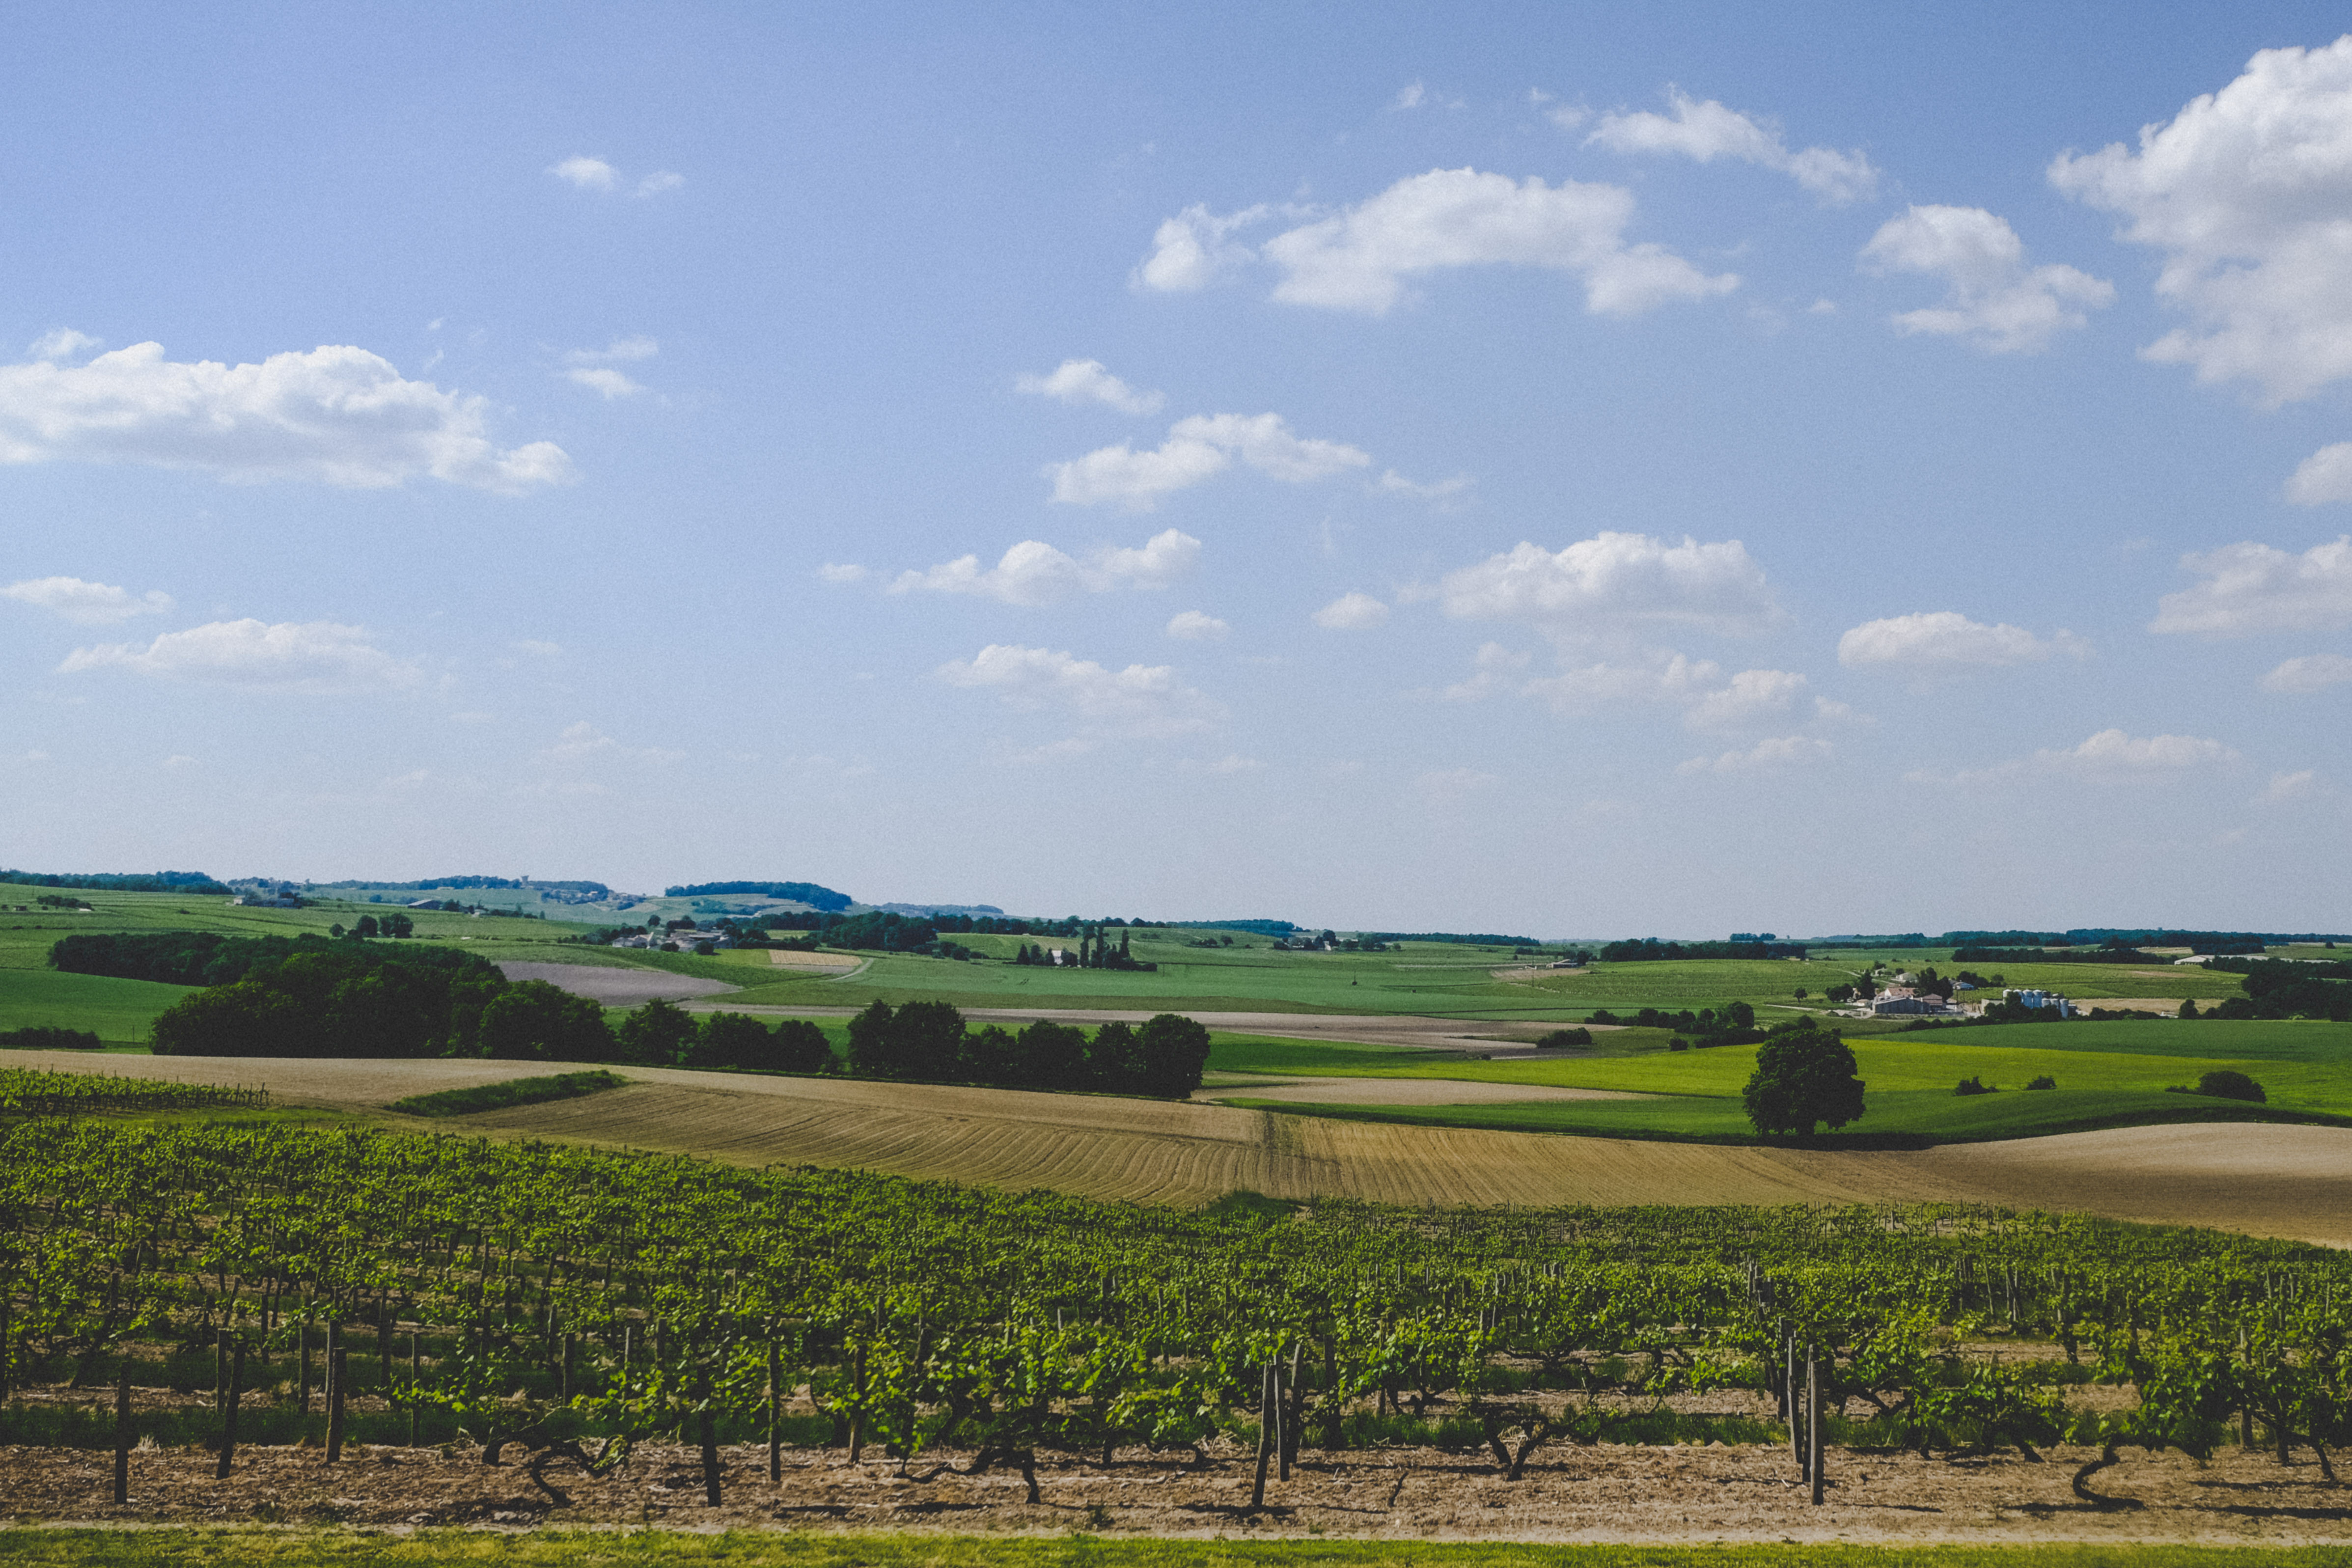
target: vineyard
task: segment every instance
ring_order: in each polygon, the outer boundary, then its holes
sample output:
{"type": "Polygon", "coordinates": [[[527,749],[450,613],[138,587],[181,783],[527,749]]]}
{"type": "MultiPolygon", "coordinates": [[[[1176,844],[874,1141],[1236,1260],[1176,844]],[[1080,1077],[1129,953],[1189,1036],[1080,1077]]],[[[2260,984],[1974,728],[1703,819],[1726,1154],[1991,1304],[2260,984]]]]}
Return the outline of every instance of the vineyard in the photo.
{"type": "Polygon", "coordinates": [[[458,1445],[492,1466],[512,1459],[552,1503],[656,1441],[700,1451],[699,1490],[719,1501],[722,1444],[765,1443],[772,1480],[789,1449],[827,1447],[914,1477],[1016,1472],[1033,1502],[1061,1467],[1122,1461],[1191,1470],[1243,1444],[1255,1510],[1278,1500],[1301,1456],[1414,1443],[1486,1457],[1507,1482],[1559,1451],[1629,1443],[1777,1443],[1817,1500],[1852,1449],[1948,1457],[2084,1445],[2070,1484],[2086,1506],[2104,1506],[2100,1473],[2136,1451],[2206,1455],[2225,1445],[2328,1462],[2352,1425],[2346,1315],[2352,1259],[2286,1242],[1976,1207],[1399,1209],[1325,1199],[1307,1210],[1242,1195],[1201,1214],[805,1168],[744,1171],[679,1159],[451,1138],[218,1124],[140,1126],[44,1116],[17,1120],[0,1144],[0,1322],[1,1443],[115,1449],[119,1486],[137,1444],[205,1445],[226,1477],[247,1443],[458,1445]],[[1688,1396],[1727,1388],[1760,1394],[1755,1418],[1693,1416],[1688,1396]]]}

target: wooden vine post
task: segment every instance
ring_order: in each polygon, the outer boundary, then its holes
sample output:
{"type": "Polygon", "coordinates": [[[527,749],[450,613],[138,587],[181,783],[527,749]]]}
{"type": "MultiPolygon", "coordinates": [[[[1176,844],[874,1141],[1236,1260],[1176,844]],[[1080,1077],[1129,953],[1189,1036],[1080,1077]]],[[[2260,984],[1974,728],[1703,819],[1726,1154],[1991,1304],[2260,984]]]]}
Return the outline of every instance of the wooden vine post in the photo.
{"type": "Polygon", "coordinates": [[[698,1406],[698,1435],[707,1505],[719,1508],[721,1499],[721,1467],[716,1432],[716,1416],[713,1407],[713,1387],[707,1364],[698,1371],[695,1391],[698,1406]]]}
{"type": "Polygon", "coordinates": [[[113,1502],[118,1505],[127,1504],[129,1498],[129,1459],[132,1443],[131,1412],[130,1357],[125,1354],[119,1364],[116,1394],[116,1421],[113,1476],[113,1502]]]}
{"type": "Polygon", "coordinates": [[[329,1356],[328,1429],[326,1463],[332,1464],[340,1461],[343,1437],[347,1382],[348,1348],[338,1343],[329,1356]]]}
{"type": "Polygon", "coordinates": [[[780,1484],[782,1474],[782,1434],[781,1416],[782,1398],[780,1347],[772,1337],[768,1345],[766,1404],[769,1479],[772,1485],[780,1484]]]}
{"type": "Polygon", "coordinates": [[[1811,1504],[1817,1507],[1823,1502],[1825,1483],[1825,1465],[1822,1444],[1822,1415],[1823,1372],[1818,1344],[1808,1343],[1806,1361],[1806,1424],[1811,1504]]]}
{"type": "Polygon", "coordinates": [[[240,1339],[236,1345],[224,1393],[222,1437],[215,1479],[225,1479],[229,1476],[236,1444],[238,1409],[246,1347],[240,1339]]]}

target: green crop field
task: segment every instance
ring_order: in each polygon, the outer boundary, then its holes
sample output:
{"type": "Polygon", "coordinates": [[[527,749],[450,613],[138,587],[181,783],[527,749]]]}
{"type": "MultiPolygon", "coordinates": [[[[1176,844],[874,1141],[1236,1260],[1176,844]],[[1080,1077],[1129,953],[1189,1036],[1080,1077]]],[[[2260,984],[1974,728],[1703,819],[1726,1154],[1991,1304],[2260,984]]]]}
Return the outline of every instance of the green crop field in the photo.
{"type": "MultiPolygon", "coordinates": [[[[2020,1136],[2141,1121],[2236,1119],[2268,1112],[2166,1091],[2218,1069],[2243,1071],[2264,1085],[2270,1113],[2352,1117],[2352,1025],[2292,1021],[2152,1021],[2144,1023],[2000,1026],[1853,1038],[1850,1042],[1867,1089],[1865,1118],[1846,1130],[1850,1134],[1948,1139],[2020,1136]],[[1961,1078],[1977,1078],[1997,1092],[1975,1097],[1953,1093],[1961,1078]],[[2024,1091],[2023,1084],[2044,1074],[2057,1081],[2055,1091],[2024,1091]]],[[[1757,1046],[1666,1051],[1660,1031],[1626,1030],[1608,1037],[1617,1052],[1552,1060],[1369,1061],[1302,1042],[1276,1067],[1236,1058],[1233,1068],[1300,1077],[1427,1079],[1611,1090],[1668,1097],[1652,1100],[1553,1102],[1411,1108],[1286,1104],[1285,1110],[1355,1118],[1625,1136],[1748,1137],[1739,1096],[1755,1066],[1757,1046]]]]}

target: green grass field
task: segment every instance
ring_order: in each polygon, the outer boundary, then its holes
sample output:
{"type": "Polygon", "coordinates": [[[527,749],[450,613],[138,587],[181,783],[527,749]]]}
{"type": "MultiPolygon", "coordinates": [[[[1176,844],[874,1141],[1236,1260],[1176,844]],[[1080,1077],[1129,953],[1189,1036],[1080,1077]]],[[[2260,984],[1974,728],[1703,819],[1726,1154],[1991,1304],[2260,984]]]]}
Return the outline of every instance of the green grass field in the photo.
{"type": "MultiPolygon", "coordinates": [[[[1090,1007],[1119,1009],[1416,1014],[1507,1024],[1582,1019],[1596,1008],[1628,1013],[1648,1005],[1679,1011],[1742,999],[1759,1007],[1800,1007],[1793,991],[1806,989],[1809,1004],[1879,957],[1898,965],[1949,962],[1943,952],[1827,953],[1806,962],[1686,961],[1597,966],[1586,971],[1522,971],[1508,948],[1417,943],[1386,954],[1275,953],[1264,938],[1235,933],[1234,947],[1194,947],[1195,931],[1145,928],[1133,933],[1134,956],[1161,966],[1156,974],[1029,967],[1004,963],[1027,938],[980,935],[957,939],[991,958],[975,962],[884,954],[848,979],[778,969],[758,951],[731,951],[707,957],[587,946],[562,940],[591,929],[586,923],[415,912],[417,939],[457,945],[492,959],[645,967],[714,979],[744,988],[732,1000],[750,1007],[835,1006],[935,998],[966,1008],[1090,1007]]],[[[0,896],[0,970],[40,971],[57,937],[76,931],[211,930],[243,936],[325,931],[384,908],[355,899],[324,900],[302,911],[247,908],[216,897],[95,892],[79,894],[93,906],[89,915],[38,910],[28,889],[22,905],[0,896]]],[[[2050,986],[2077,997],[2191,996],[2207,1002],[2237,991],[2237,978],[2193,968],[2144,972],[2092,966],[2035,966],[2005,975],[2011,983],[2050,986]]]]}
{"type": "MultiPolygon", "coordinates": [[[[2158,1020],[2147,1023],[2000,1026],[1850,1040],[1866,1091],[1864,1119],[1845,1130],[1854,1135],[1951,1140],[2021,1136],[2150,1121],[2233,1120],[2261,1115],[2352,1116],[2352,1026],[2312,1022],[2158,1020]],[[2264,1085],[2268,1111],[2165,1092],[2221,1068],[2243,1071],[2264,1085]],[[1998,1092],[1965,1098],[1953,1092],[1961,1078],[1976,1077],[1998,1092]],[[2023,1084],[2044,1074],[2057,1081],[2056,1091],[2025,1092],[2023,1084]]],[[[1448,1124],[1655,1137],[1748,1138],[1739,1096],[1756,1064],[1754,1045],[1669,1052],[1652,1030],[1613,1036],[1625,1053],[1538,1061],[1412,1060],[1387,1063],[1328,1052],[1329,1048],[1301,1042],[1276,1067],[1236,1055],[1233,1070],[1306,1077],[1432,1079],[1624,1091],[1669,1097],[1637,1101],[1547,1102],[1403,1109],[1290,1105],[1302,1113],[1448,1124]]]]}

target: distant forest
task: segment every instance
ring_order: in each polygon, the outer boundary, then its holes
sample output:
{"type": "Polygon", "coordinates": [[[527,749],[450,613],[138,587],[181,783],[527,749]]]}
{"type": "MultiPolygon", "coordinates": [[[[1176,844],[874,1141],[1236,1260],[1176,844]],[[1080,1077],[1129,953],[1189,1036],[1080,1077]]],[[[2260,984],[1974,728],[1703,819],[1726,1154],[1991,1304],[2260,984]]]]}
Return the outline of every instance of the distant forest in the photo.
{"type": "Polygon", "coordinates": [[[361,879],[304,884],[325,889],[363,888],[394,891],[425,892],[438,889],[468,890],[517,890],[549,889],[608,895],[612,891],[606,884],[593,881],[537,881],[478,875],[458,875],[409,882],[384,882],[361,879]]]}
{"type": "Polygon", "coordinates": [[[165,871],[152,873],[105,873],[74,874],[37,873],[14,870],[0,870],[0,883],[102,891],[230,895],[233,890],[205,873],[165,871]]]}
{"type": "Polygon", "coordinates": [[[664,896],[672,898],[724,895],[757,895],[806,904],[820,911],[836,912],[847,909],[855,901],[847,894],[808,882],[756,882],[741,881],[676,885],[666,888],[664,896]]]}

